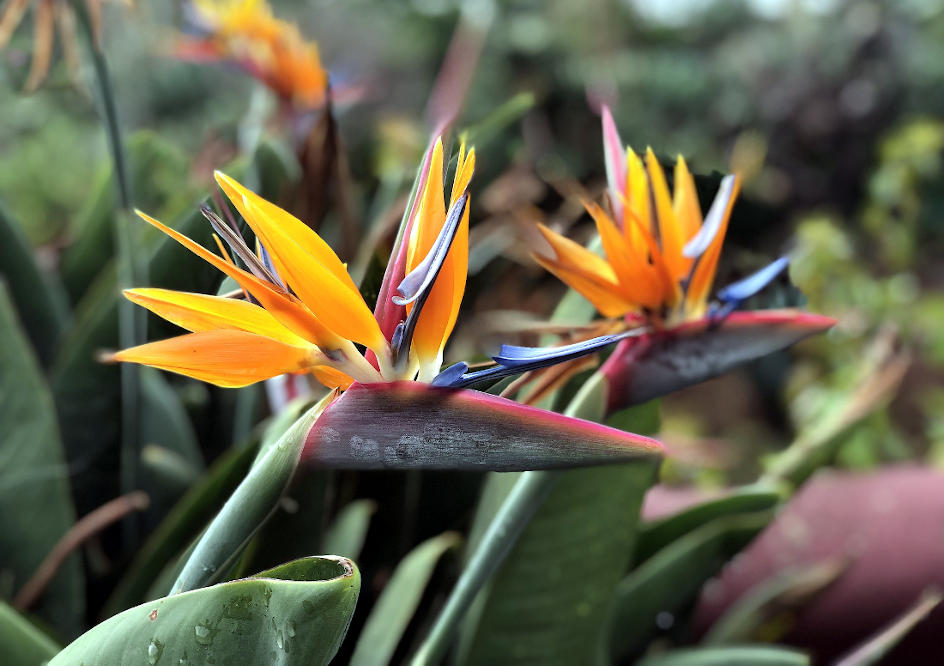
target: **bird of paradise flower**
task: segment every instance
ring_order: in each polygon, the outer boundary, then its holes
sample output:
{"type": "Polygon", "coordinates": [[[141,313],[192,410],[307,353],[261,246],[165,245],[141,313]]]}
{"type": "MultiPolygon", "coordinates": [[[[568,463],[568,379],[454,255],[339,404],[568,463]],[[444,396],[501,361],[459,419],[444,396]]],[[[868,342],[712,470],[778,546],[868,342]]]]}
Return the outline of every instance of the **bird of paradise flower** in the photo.
{"type": "MultiPolygon", "coordinates": [[[[126,297],[190,332],[113,353],[109,360],[140,363],[226,387],[240,387],[286,373],[310,373],[336,394],[322,404],[323,411],[309,437],[308,449],[323,464],[364,468],[408,466],[520,470],[618,461],[633,456],[658,454],[661,446],[647,438],[540,410],[480,392],[443,388],[440,373],[445,345],[455,325],[465,287],[468,255],[469,185],[475,166],[475,151],[460,147],[447,210],[443,180],[443,146],[438,139],[428,152],[381,290],[376,313],[372,313],[337,255],[308,225],[219,172],[216,181],[256,235],[257,251],[252,251],[240,234],[210,210],[203,211],[215,229],[219,255],[141,212],[141,217],[233,279],[246,294],[243,299],[150,288],[127,289],[126,297]],[[492,442],[484,451],[477,443],[484,438],[492,442]],[[411,415],[406,434],[403,415],[411,415]],[[238,266],[229,251],[247,267],[238,266]]],[[[574,357],[573,349],[541,349],[541,367],[574,357]]],[[[499,355],[498,375],[518,374],[534,365],[503,364],[499,355]]],[[[610,338],[589,342],[587,350],[612,342],[610,338]]]]}
{"type": "Polygon", "coordinates": [[[324,101],[327,93],[328,75],[322,65],[317,43],[304,39],[296,25],[276,18],[266,0],[195,0],[190,7],[191,24],[200,36],[180,36],[174,48],[174,54],[180,58],[204,62],[231,62],[262,82],[284,101],[303,108],[319,107],[324,101]]]}
{"type": "MultiPolygon", "coordinates": [[[[0,50],[6,48],[12,36],[23,19],[31,4],[35,5],[33,16],[34,35],[32,60],[24,87],[27,92],[35,91],[45,80],[51,66],[56,27],[58,27],[62,43],[63,58],[73,79],[77,78],[79,66],[78,46],[76,36],[76,19],[75,12],[69,0],[7,0],[0,14],[0,50]]],[[[104,0],[86,0],[84,9],[87,13],[94,41],[98,44],[101,32],[101,7],[104,0]]]]}
{"type": "MultiPolygon", "coordinates": [[[[608,319],[591,328],[596,334],[604,331],[621,340],[600,371],[606,379],[606,398],[608,411],[656,397],[720,374],[739,363],[771,353],[834,325],[834,319],[792,310],[735,312],[742,303],[756,294],[787,268],[788,258],[782,257],[744,279],[718,291],[716,302],[710,302],[710,292],[740,181],[738,175],[725,175],[709,211],[703,217],[693,178],[684,159],[679,156],[674,169],[674,189],[670,190],[664,170],[650,148],[643,158],[622,144],[609,109],[603,108],[603,134],[608,186],[606,195],[609,212],[593,201],[584,204],[595,223],[603,250],[602,256],[539,223],[538,227],[554,255],[533,255],[540,264],[590,301],[608,319]]],[[[490,377],[488,372],[464,372],[468,368],[453,367],[446,383],[453,386],[473,385],[490,377]]],[[[539,359],[543,353],[506,346],[507,363],[523,364],[539,359]]],[[[598,348],[600,337],[566,346],[575,352],[584,352],[589,347],[598,348]]],[[[563,380],[569,375],[559,366],[554,376],[563,380]]],[[[554,383],[544,380],[545,390],[554,383]]]]}

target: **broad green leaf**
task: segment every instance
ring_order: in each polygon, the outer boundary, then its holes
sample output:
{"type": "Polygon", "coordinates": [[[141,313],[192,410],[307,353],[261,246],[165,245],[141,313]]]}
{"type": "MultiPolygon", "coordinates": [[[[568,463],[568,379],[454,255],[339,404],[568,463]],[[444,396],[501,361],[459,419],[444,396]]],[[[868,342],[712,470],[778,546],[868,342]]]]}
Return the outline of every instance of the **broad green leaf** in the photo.
{"type": "Polygon", "coordinates": [[[205,467],[196,434],[186,411],[177,394],[167,380],[165,375],[151,368],[142,368],[141,373],[142,392],[148,408],[142,412],[142,439],[147,444],[155,444],[176,453],[198,473],[205,467]]]}
{"type": "Polygon", "coordinates": [[[774,508],[780,501],[782,495],[772,489],[756,486],[748,486],[736,490],[722,497],[706,501],[670,516],[649,522],[644,522],[640,527],[636,551],[634,558],[634,562],[642,562],[684,535],[713,520],[725,516],[755,512],[774,508]]]}
{"type": "MultiPolygon", "coordinates": [[[[0,282],[0,427],[0,533],[0,584],[7,586],[4,596],[10,596],[26,582],[59,540],[74,525],[75,513],[70,492],[69,475],[64,456],[52,398],[36,358],[18,322],[5,286],[0,282]]],[[[71,636],[79,629],[84,611],[84,576],[78,557],[73,555],[68,558],[45,592],[35,612],[64,636],[71,636]]]]}
{"type": "Polygon", "coordinates": [[[397,567],[374,606],[359,636],[351,662],[352,666],[383,666],[390,663],[402,637],[414,615],[429,581],[439,561],[445,553],[457,547],[462,538],[454,532],[447,532],[422,543],[407,554],[397,567]]]}
{"type": "Polygon", "coordinates": [[[91,629],[69,645],[50,662],[50,666],[85,663],[106,666],[128,664],[205,664],[209,663],[260,666],[327,664],[336,653],[348,629],[360,589],[360,575],[353,563],[345,558],[322,556],[296,560],[253,576],[167,597],[126,610],[91,629]]]}
{"type": "Polygon", "coordinates": [[[671,543],[650,557],[619,582],[615,590],[615,602],[610,620],[609,639],[613,660],[624,659],[642,650],[653,636],[675,624],[679,614],[689,607],[706,581],[715,574],[761,530],[767,525],[771,517],[770,511],[722,517],[699,527],[671,543]]]}
{"type": "MultiPolygon", "coordinates": [[[[197,194],[189,182],[188,155],[153,131],[138,131],[131,135],[126,143],[130,178],[136,207],[159,219],[177,218],[197,194]]],[[[96,173],[88,196],[77,217],[76,226],[76,239],[63,253],[60,270],[72,301],[77,303],[114,254],[116,214],[116,189],[112,168],[109,163],[96,173]]],[[[146,228],[142,225],[137,229],[139,242],[146,228]]],[[[148,233],[147,245],[154,236],[148,233]]]]}
{"type": "MultiPolygon", "coordinates": [[[[461,663],[526,663],[563,664],[590,663],[598,658],[604,642],[604,628],[613,600],[614,589],[628,567],[631,559],[642,497],[655,478],[657,461],[555,472],[558,480],[477,602],[474,613],[468,614],[460,647],[461,663]]],[[[598,381],[584,386],[567,411],[570,416],[602,417],[602,407],[595,399],[598,381]]],[[[654,426],[650,406],[638,410],[638,422],[648,428],[654,426]]]]}
{"type": "Polygon", "coordinates": [[[811,663],[809,657],[804,653],[790,648],[771,646],[731,646],[720,648],[696,648],[676,650],[648,657],[638,662],[638,666],[807,666],[811,663]]]}
{"type": "Polygon", "coordinates": [[[51,659],[62,648],[50,638],[5,602],[0,601],[0,655],[3,655],[3,663],[7,666],[35,666],[51,659]]]}
{"type": "Polygon", "coordinates": [[[41,270],[34,259],[33,252],[17,221],[13,220],[6,208],[0,205],[0,237],[4,238],[0,246],[0,281],[5,282],[19,318],[42,364],[47,365],[50,361],[69,316],[67,299],[61,284],[41,270]]]}
{"type": "MultiPolygon", "coordinates": [[[[148,598],[147,593],[165,567],[176,564],[175,557],[184,552],[190,543],[220,508],[245,475],[257,450],[257,446],[248,444],[227,452],[216,461],[198,483],[185,494],[140,549],[125,575],[115,589],[105,606],[104,615],[113,615],[148,598]]],[[[165,595],[182,567],[181,563],[160,593],[165,595]]]]}
{"type": "Polygon", "coordinates": [[[246,544],[271,514],[296,471],[308,431],[334,396],[329,393],[322,401],[314,406],[288,429],[276,443],[266,448],[209,526],[201,538],[173,587],[172,593],[184,592],[206,585],[225,573],[246,544]]]}
{"type": "Polygon", "coordinates": [[[359,556],[365,541],[371,518],[376,511],[378,505],[373,500],[361,499],[349,503],[340,510],[325,534],[322,551],[355,559],[359,556]]]}

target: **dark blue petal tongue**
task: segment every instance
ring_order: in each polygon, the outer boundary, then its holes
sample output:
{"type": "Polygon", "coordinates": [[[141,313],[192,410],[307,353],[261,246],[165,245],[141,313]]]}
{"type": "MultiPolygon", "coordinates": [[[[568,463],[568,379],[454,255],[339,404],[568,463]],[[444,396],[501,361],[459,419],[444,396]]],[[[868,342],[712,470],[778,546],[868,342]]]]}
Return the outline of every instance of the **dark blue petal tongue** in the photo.
{"type": "Polygon", "coordinates": [[[601,336],[568,345],[553,347],[526,347],[510,345],[502,345],[500,353],[493,357],[498,365],[468,373],[468,364],[458,363],[443,370],[433,381],[433,385],[460,388],[489,381],[495,381],[504,377],[519,374],[572,360],[592,353],[626,338],[637,336],[650,332],[648,326],[620,333],[601,336]]]}

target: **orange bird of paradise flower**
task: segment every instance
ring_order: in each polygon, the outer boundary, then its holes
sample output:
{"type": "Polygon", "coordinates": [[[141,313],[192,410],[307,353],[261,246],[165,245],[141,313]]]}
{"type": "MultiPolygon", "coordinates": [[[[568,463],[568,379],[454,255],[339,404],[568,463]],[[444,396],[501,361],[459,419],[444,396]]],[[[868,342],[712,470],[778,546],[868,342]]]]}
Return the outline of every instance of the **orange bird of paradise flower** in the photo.
{"type": "Polygon", "coordinates": [[[352,382],[370,383],[406,379],[432,380],[441,367],[444,346],[455,324],[464,290],[468,257],[468,185],[475,167],[475,151],[461,148],[447,212],[444,196],[442,142],[435,142],[425,184],[405,247],[407,294],[393,298],[405,307],[406,317],[391,341],[384,333],[338,256],[308,225],[218,171],[216,181],[256,235],[260,250],[255,254],[236,232],[211,211],[205,211],[216,231],[220,256],[145,214],[137,214],[236,281],[248,298],[239,299],[150,288],[126,290],[125,297],[187,330],[188,334],[119,351],[111,359],[145,364],[226,387],[240,387],[285,373],[310,372],[327,387],[347,388],[352,382]],[[225,250],[220,237],[247,268],[240,268],[225,250]],[[372,354],[370,362],[354,345],[362,345],[372,354]]]}
{"type": "MultiPolygon", "coordinates": [[[[62,52],[72,79],[78,78],[79,59],[75,25],[76,21],[75,12],[68,0],[34,0],[35,8],[33,14],[34,28],[33,54],[30,68],[24,88],[28,92],[34,91],[43,83],[50,69],[56,27],[58,26],[62,42],[62,52]]],[[[0,13],[0,51],[6,47],[30,6],[32,0],[7,0],[0,13]]],[[[96,44],[100,40],[101,26],[101,10],[102,0],[86,0],[86,9],[96,44]]]]}
{"type": "Polygon", "coordinates": [[[305,41],[295,24],[275,18],[269,5],[263,0],[197,0],[191,5],[192,25],[203,34],[198,37],[181,37],[173,52],[181,58],[199,61],[223,61],[233,62],[266,85],[283,100],[304,108],[318,107],[324,102],[328,84],[328,75],[322,65],[317,43],[305,41]]]}
{"type": "Polygon", "coordinates": [[[717,302],[710,302],[710,294],[740,180],[737,175],[725,176],[707,214],[702,214],[692,174],[681,156],[675,163],[672,190],[663,169],[650,148],[642,157],[622,144],[608,108],[603,108],[603,132],[609,211],[594,202],[584,203],[595,224],[602,244],[603,256],[540,224],[539,229],[553,251],[553,256],[534,255],[540,264],[590,301],[609,321],[599,323],[599,330],[637,332],[622,339],[600,370],[607,382],[607,404],[610,411],[658,396],[721,374],[735,365],[789,346],[836,323],[831,318],[790,310],[735,312],[742,303],[756,294],[788,267],[785,256],[742,280],[717,291],[717,302]]]}
{"type": "MultiPolygon", "coordinates": [[[[247,295],[244,299],[150,288],[126,290],[127,298],[190,332],[120,351],[105,360],[139,363],[227,387],[240,387],[286,373],[310,373],[332,391],[318,404],[318,418],[307,435],[302,459],[336,467],[525,470],[616,462],[662,453],[661,445],[648,438],[530,407],[494,395],[450,387],[457,374],[452,368],[440,372],[445,344],[454,326],[465,287],[468,256],[469,184],[475,165],[475,153],[461,145],[447,208],[443,178],[443,146],[438,139],[428,150],[387,271],[375,313],[371,312],[338,256],[309,226],[220,172],[216,181],[255,233],[258,248],[254,253],[240,235],[209,209],[203,210],[217,233],[218,255],[141,212],[141,217],[233,279],[247,295]],[[239,267],[224,247],[224,241],[247,268],[239,267]],[[481,446],[483,436],[493,441],[485,452],[481,446]]],[[[574,349],[503,348],[488,376],[508,376],[573,358],[574,349]]],[[[608,338],[589,342],[590,350],[614,341],[608,338]]]]}

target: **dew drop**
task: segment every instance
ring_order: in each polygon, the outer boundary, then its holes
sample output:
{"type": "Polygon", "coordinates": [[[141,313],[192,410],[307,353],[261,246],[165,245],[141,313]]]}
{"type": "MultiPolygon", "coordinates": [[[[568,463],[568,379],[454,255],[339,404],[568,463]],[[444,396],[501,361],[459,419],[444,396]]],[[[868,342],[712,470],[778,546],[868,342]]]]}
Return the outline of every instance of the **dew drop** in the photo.
{"type": "Polygon", "coordinates": [[[294,623],[290,622],[289,622],[286,627],[286,631],[287,635],[291,638],[295,637],[296,633],[296,631],[294,623]]]}
{"type": "Polygon", "coordinates": [[[149,644],[147,650],[147,661],[152,666],[157,663],[161,656],[163,651],[163,645],[160,641],[152,640],[149,644]]]}
{"type": "Polygon", "coordinates": [[[204,645],[208,645],[212,643],[213,633],[210,627],[203,624],[199,624],[194,627],[195,636],[197,643],[204,645]]]}
{"type": "Polygon", "coordinates": [[[279,649],[284,649],[284,636],[282,631],[276,631],[276,643],[279,649]]]}

